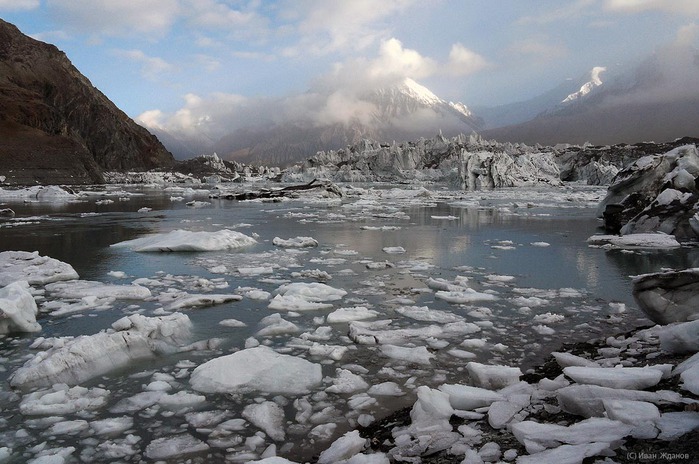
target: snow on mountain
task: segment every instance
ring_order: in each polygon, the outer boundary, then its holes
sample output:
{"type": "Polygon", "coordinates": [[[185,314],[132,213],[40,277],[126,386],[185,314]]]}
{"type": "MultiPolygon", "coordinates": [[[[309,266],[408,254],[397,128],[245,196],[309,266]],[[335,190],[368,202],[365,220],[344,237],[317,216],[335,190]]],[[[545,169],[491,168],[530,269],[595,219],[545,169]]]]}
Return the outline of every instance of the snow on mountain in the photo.
{"type": "Polygon", "coordinates": [[[607,70],[607,67],[598,67],[592,68],[590,75],[590,81],[589,81],[582,85],[578,91],[567,96],[561,103],[566,104],[575,101],[577,101],[591,93],[594,89],[602,85],[603,83],[600,77],[601,73],[607,70]]]}
{"type": "MultiPolygon", "coordinates": [[[[357,94],[349,102],[356,111],[347,120],[324,123],[317,118],[296,118],[276,123],[267,127],[256,127],[240,129],[224,136],[214,147],[215,151],[230,161],[251,162],[262,162],[266,164],[285,165],[308,158],[318,151],[338,149],[354,144],[366,138],[388,143],[397,140],[409,140],[424,137],[431,137],[440,132],[448,136],[476,131],[482,128],[482,121],[473,114],[465,104],[449,102],[439,97],[427,88],[411,79],[407,78],[394,84],[357,94]]],[[[330,101],[332,96],[313,94],[316,99],[330,101]]]]}
{"type": "Polygon", "coordinates": [[[615,71],[612,79],[606,74],[604,85],[599,77],[604,68],[593,68],[590,80],[564,100],[565,104],[559,104],[529,120],[503,127],[498,127],[480,132],[485,137],[504,141],[552,145],[559,143],[581,144],[588,142],[599,145],[606,145],[644,141],[668,141],[687,136],[696,138],[699,134],[699,50],[688,44],[675,43],[661,48],[638,63],[615,71]],[[576,101],[583,104],[569,104],[576,101]]]}

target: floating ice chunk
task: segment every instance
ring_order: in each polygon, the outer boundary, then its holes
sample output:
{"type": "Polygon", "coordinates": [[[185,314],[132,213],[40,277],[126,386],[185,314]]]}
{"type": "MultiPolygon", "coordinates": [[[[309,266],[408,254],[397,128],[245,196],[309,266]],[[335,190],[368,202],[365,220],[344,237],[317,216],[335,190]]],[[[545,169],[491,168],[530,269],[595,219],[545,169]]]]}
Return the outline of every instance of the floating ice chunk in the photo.
{"type": "Polygon", "coordinates": [[[269,309],[280,311],[310,311],[322,309],[328,309],[334,306],[330,303],[312,302],[301,296],[291,294],[293,295],[276,295],[270,302],[268,306],[269,309]]]}
{"type": "Polygon", "coordinates": [[[550,243],[542,241],[536,241],[538,242],[534,242],[530,243],[531,246],[538,247],[546,247],[550,246],[550,243]]]}
{"type": "Polygon", "coordinates": [[[67,282],[59,282],[47,284],[45,288],[54,298],[69,299],[81,299],[87,297],[121,299],[133,299],[140,300],[145,299],[151,296],[151,292],[148,288],[138,285],[112,285],[94,281],[74,280],[67,282]]]}
{"type": "Polygon", "coordinates": [[[693,353],[699,351],[699,320],[685,322],[662,327],[658,332],[658,336],[660,341],[660,348],[664,351],[672,353],[693,353]]]}
{"type": "Polygon", "coordinates": [[[654,386],[660,381],[663,374],[661,370],[650,367],[620,367],[614,368],[571,366],[563,369],[564,374],[578,383],[583,384],[591,384],[605,387],[636,390],[640,390],[654,386]]]}
{"type": "Polygon", "coordinates": [[[383,261],[379,262],[370,262],[365,264],[366,268],[372,270],[379,270],[383,269],[394,268],[395,264],[388,261],[383,261]]]}
{"type": "Polygon", "coordinates": [[[295,461],[291,461],[281,457],[273,456],[274,457],[269,457],[258,460],[251,461],[247,461],[248,464],[299,464],[295,461]]]}
{"type": "Polygon", "coordinates": [[[205,396],[191,393],[184,391],[180,391],[174,394],[165,394],[160,397],[158,401],[159,405],[166,409],[174,411],[180,411],[201,405],[206,401],[205,396]]]}
{"type": "Polygon", "coordinates": [[[116,369],[127,366],[136,361],[153,357],[157,354],[173,352],[190,337],[191,322],[185,314],[176,313],[168,316],[156,317],[146,317],[138,314],[122,318],[113,324],[113,330],[98,333],[93,335],[76,337],[63,345],[38,354],[13,373],[10,380],[12,386],[22,388],[48,386],[60,382],[74,385],[116,369]]]}
{"type": "Polygon", "coordinates": [[[443,384],[438,389],[448,394],[450,403],[453,408],[459,410],[469,411],[489,405],[496,401],[506,401],[505,397],[499,393],[482,388],[467,385],[447,384],[443,384]]]}
{"type": "Polygon", "coordinates": [[[46,202],[65,201],[72,201],[79,198],[77,194],[71,192],[60,186],[55,186],[34,186],[17,189],[0,189],[0,198],[7,199],[22,199],[26,201],[42,201],[46,202]]]}
{"type": "Polygon", "coordinates": [[[299,394],[308,393],[310,389],[321,383],[322,377],[321,366],[298,357],[280,354],[265,346],[260,346],[253,348],[245,349],[232,354],[216,358],[201,365],[192,372],[190,382],[194,389],[206,393],[243,393],[256,391],[269,393],[288,394],[299,394]]]}
{"type": "Polygon", "coordinates": [[[79,277],[76,271],[68,264],[52,258],[44,256],[40,256],[38,252],[12,251],[0,252],[0,286],[6,286],[13,282],[21,280],[26,281],[31,285],[43,285],[53,282],[76,279],[79,277]]]}
{"type": "Polygon", "coordinates": [[[235,291],[243,296],[243,297],[251,299],[265,301],[263,300],[268,300],[272,295],[268,292],[257,288],[251,287],[238,287],[235,291]]]}
{"type": "Polygon", "coordinates": [[[346,460],[360,453],[364,448],[367,442],[368,441],[359,435],[359,431],[355,431],[348,432],[333,442],[330,447],[323,451],[318,458],[318,464],[334,464],[344,460],[346,460]]]}
{"type": "Polygon", "coordinates": [[[379,314],[377,311],[371,310],[363,306],[339,308],[327,315],[326,319],[328,323],[344,323],[354,321],[370,319],[377,317],[379,314]]]}
{"type": "Polygon", "coordinates": [[[29,289],[29,284],[25,281],[17,281],[0,288],[0,334],[5,334],[15,332],[37,332],[41,330],[41,325],[36,322],[36,316],[38,312],[38,308],[34,299],[29,289]]]}
{"type": "Polygon", "coordinates": [[[280,286],[276,291],[277,295],[270,301],[269,308],[274,310],[303,311],[331,308],[333,304],[323,303],[329,301],[335,301],[340,299],[348,293],[342,289],[337,289],[322,283],[305,283],[299,282],[280,286]]]}
{"type": "Polygon", "coordinates": [[[154,405],[165,395],[165,391],[144,391],[123,399],[110,408],[110,412],[116,414],[131,413],[139,411],[154,405]]]}
{"type": "Polygon", "coordinates": [[[548,324],[560,322],[564,320],[565,316],[558,314],[556,314],[549,312],[545,313],[534,316],[533,321],[539,323],[544,324],[548,324]]]}
{"type": "Polygon", "coordinates": [[[112,247],[125,247],[137,252],[160,252],[183,251],[219,251],[235,249],[253,245],[257,243],[255,239],[239,232],[225,229],[214,232],[206,232],[202,231],[196,232],[184,230],[176,230],[166,233],[157,234],[113,244],[112,247]]]}
{"type": "Polygon", "coordinates": [[[279,405],[271,401],[265,401],[259,404],[255,403],[247,405],[242,412],[242,416],[255,426],[261,429],[271,438],[276,441],[282,441],[285,439],[284,422],[284,412],[279,405]]]}
{"type": "Polygon", "coordinates": [[[209,446],[205,443],[189,434],[176,435],[176,436],[157,438],[150,442],[147,446],[145,452],[146,457],[153,460],[162,460],[172,458],[181,458],[186,455],[198,453],[209,450],[209,446]]]}
{"type": "Polygon", "coordinates": [[[551,354],[555,359],[558,364],[561,368],[565,368],[571,366],[596,367],[600,367],[598,363],[595,362],[570,353],[562,352],[552,352],[551,354]]]}
{"type": "Polygon", "coordinates": [[[517,458],[517,464],[531,464],[552,463],[565,464],[582,463],[585,458],[602,454],[603,456],[609,450],[610,444],[606,442],[595,442],[576,445],[562,445],[555,448],[545,450],[534,454],[521,456],[517,458]]]}
{"type": "Polygon", "coordinates": [[[301,248],[316,247],[319,245],[318,241],[311,237],[298,237],[287,239],[283,239],[276,236],[273,240],[273,245],[284,248],[301,248]]]}
{"type": "Polygon", "coordinates": [[[417,388],[417,399],[410,413],[411,423],[407,432],[423,441],[431,441],[434,439],[429,435],[438,435],[442,432],[451,432],[452,428],[449,419],[455,411],[451,403],[449,394],[439,390],[433,389],[423,385],[417,388]]]}
{"type": "Polygon", "coordinates": [[[520,377],[522,373],[518,367],[514,367],[495,365],[487,365],[475,362],[470,362],[466,364],[466,368],[471,378],[477,386],[489,389],[499,389],[519,382],[520,377]]]}
{"type": "Polygon", "coordinates": [[[391,320],[385,321],[368,322],[358,321],[351,322],[349,328],[349,336],[355,343],[364,344],[406,344],[408,341],[417,339],[426,340],[432,337],[443,337],[462,336],[478,332],[482,329],[477,325],[473,323],[463,322],[457,322],[445,324],[441,326],[435,325],[430,325],[418,328],[393,329],[387,328],[390,324],[391,320]]]}
{"type": "Polygon", "coordinates": [[[633,427],[620,421],[616,421],[605,418],[590,418],[566,427],[555,424],[540,423],[532,421],[522,421],[511,425],[511,431],[520,443],[524,444],[528,452],[539,452],[546,448],[553,448],[563,444],[570,444],[574,445],[598,442],[610,443],[621,439],[629,434],[633,427]]]}
{"type": "Polygon", "coordinates": [[[552,328],[545,325],[535,325],[531,328],[535,331],[540,335],[551,335],[555,333],[555,329],[552,328]]]}
{"type": "Polygon", "coordinates": [[[435,358],[435,355],[429,352],[425,346],[411,348],[387,344],[380,347],[382,354],[394,360],[403,362],[414,363],[425,365],[429,365],[431,363],[431,359],[435,358]]]}
{"type": "Polygon", "coordinates": [[[655,422],[660,431],[657,439],[671,441],[695,429],[699,428],[699,413],[695,411],[680,411],[678,412],[670,412],[662,414],[660,418],[655,422]]]}
{"type": "Polygon", "coordinates": [[[335,301],[340,299],[348,293],[342,289],[337,289],[322,283],[308,283],[298,282],[280,286],[276,291],[277,294],[283,296],[298,296],[310,302],[314,302],[335,301]]]}
{"type": "Polygon", "coordinates": [[[523,409],[523,406],[509,401],[495,401],[490,406],[488,413],[488,422],[492,428],[497,429],[504,428],[513,418],[517,413],[523,409]]]}
{"type": "Polygon", "coordinates": [[[275,270],[270,266],[256,266],[254,267],[238,267],[237,272],[244,276],[256,276],[266,274],[272,274],[275,270]]]}
{"type": "Polygon", "coordinates": [[[469,351],[457,349],[451,349],[446,352],[450,355],[460,359],[474,359],[478,356],[474,353],[469,351]]]}
{"type": "Polygon", "coordinates": [[[371,386],[367,392],[369,395],[378,396],[402,396],[405,394],[398,384],[388,381],[390,382],[385,382],[371,386]]]}
{"type": "Polygon", "coordinates": [[[463,321],[463,317],[450,312],[430,309],[426,306],[419,307],[415,306],[402,306],[395,309],[396,312],[406,317],[420,321],[440,323],[449,323],[463,321]]]}
{"type": "Polygon", "coordinates": [[[226,319],[219,321],[219,325],[226,327],[236,328],[241,327],[245,327],[248,325],[243,322],[239,320],[231,318],[230,319],[226,319]]]}
{"type": "Polygon", "coordinates": [[[438,291],[435,293],[435,297],[446,301],[450,303],[461,304],[466,304],[481,301],[493,301],[499,299],[496,295],[489,293],[478,292],[470,288],[465,288],[460,291],[438,291]]]}
{"type": "Polygon", "coordinates": [[[187,308],[197,307],[212,306],[234,301],[240,301],[242,296],[235,294],[189,294],[185,293],[178,296],[174,301],[167,305],[167,310],[169,311],[187,308]]]}
{"type": "Polygon", "coordinates": [[[675,236],[657,233],[639,233],[620,236],[612,235],[593,235],[587,239],[587,243],[592,246],[598,246],[616,248],[677,248],[681,247],[680,243],[676,240],[675,236]]]}
{"type": "Polygon", "coordinates": [[[299,327],[295,324],[282,318],[279,313],[267,316],[260,320],[259,325],[261,326],[260,330],[255,334],[260,337],[273,336],[284,334],[296,333],[300,331],[299,327]]]}
{"type": "Polygon", "coordinates": [[[682,388],[696,395],[699,395],[699,354],[696,354],[678,366],[674,373],[675,374],[679,372],[682,383],[683,381],[682,388]]]}
{"type": "Polygon", "coordinates": [[[432,215],[431,218],[437,220],[455,220],[460,219],[456,216],[450,215],[442,216],[436,215],[432,215]]]}
{"type": "Polygon", "coordinates": [[[80,433],[88,429],[89,425],[87,420],[78,420],[62,421],[54,423],[46,430],[46,434],[51,436],[60,435],[72,435],[80,433]]]}
{"type": "Polygon", "coordinates": [[[332,385],[325,390],[326,392],[333,393],[354,393],[359,391],[363,391],[369,388],[369,384],[360,376],[346,369],[337,368],[336,371],[336,377],[332,379],[332,385]]]}
{"type": "Polygon", "coordinates": [[[510,282],[516,279],[514,276],[506,275],[501,275],[491,274],[486,276],[486,280],[493,282],[510,282]]]}
{"type": "Polygon", "coordinates": [[[134,419],[129,416],[123,416],[121,417],[109,418],[92,421],[89,425],[93,432],[98,436],[111,435],[117,435],[133,427],[134,419]]]}
{"type": "Polygon", "coordinates": [[[406,252],[406,250],[402,247],[398,246],[395,246],[391,247],[385,247],[381,250],[386,253],[391,254],[401,254],[406,252]]]}
{"type": "Polygon", "coordinates": [[[660,413],[657,407],[651,403],[642,401],[624,400],[603,400],[604,409],[609,419],[620,421],[632,425],[638,425],[644,422],[651,422],[660,418],[660,413]]]}
{"type": "Polygon", "coordinates": [[[673,404],[681,402],[682,398],[678,393],[664,390],[652,392],[604,387],[593,385],[572,385],[556,390],[558,402],[562,409],[567,412],[585,417],[599,417],[603,415],[605,410],[604,405],[604,400],[624,400],[645,401],[657,404],[673,404]]]}
{"type": "Polygon", "coordinates": [[[88,388],[77,386],[70,388],[66,385],[57,383],[50,388],[34,392],[26,395],[23,397],[19,407],[20,412],[24,415],[63,415],[75,413],[79,411],[93,411],[101,408],[106,404],[110,391],[99,388],[88,388]]]}
{"type": "Polygon", "coordinates": [[[322,344],[315,342],[309,348],[309,355],[314,356],[325,357],[337,361],[341,359],[345,355],[348,350],[348,347],[340,345],[330,345],[322,344]]]}
{"type": "Polygon", "coordinates": [[[193,200],[186,203],[185,204],[190,207],[197,208],[201,208],[209,206],[213,203],[207,201],[203,201],[193,200]]]}

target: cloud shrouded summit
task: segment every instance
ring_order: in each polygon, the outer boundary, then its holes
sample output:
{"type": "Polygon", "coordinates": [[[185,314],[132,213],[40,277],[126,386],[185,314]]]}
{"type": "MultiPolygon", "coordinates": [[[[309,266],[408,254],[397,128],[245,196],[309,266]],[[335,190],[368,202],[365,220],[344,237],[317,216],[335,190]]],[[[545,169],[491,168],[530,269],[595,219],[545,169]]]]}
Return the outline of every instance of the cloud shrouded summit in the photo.
{"type": "MultiPolygon", "coordinates": [[[[382,42],[374,59],[351,59],[334,65],[330,72],[314,80],[307,92],[281,98],[248,98],[241,95],[217,93],[204,97],[191,94],[186,95],[183,107],[169,115],[159,110],[148,110],[135,119],[148,128],[161,133],[178,134],[180,138],[214,141],[240,130],[260,130],[292,124],[307,129],[338,125],[343,126],[392,125],[398,131],[409,133],[420,127],[426,136],[441,129],[453,130],[458,124],[426,109],[422,111],[409,111],[411,115],[400,114],[386,115],[376,100],[376,93],[413,83],[413,91],[417,85],[414,80],[440,74],[455,74],[464,75],[480,71],[490,65],[483,57],[456,43],[445,62],[440,62],[405,47],[399,40],[393,38],[382,42]]],[[[467,130],[468,126],[461,125],[461,129],[467,130]]]]}

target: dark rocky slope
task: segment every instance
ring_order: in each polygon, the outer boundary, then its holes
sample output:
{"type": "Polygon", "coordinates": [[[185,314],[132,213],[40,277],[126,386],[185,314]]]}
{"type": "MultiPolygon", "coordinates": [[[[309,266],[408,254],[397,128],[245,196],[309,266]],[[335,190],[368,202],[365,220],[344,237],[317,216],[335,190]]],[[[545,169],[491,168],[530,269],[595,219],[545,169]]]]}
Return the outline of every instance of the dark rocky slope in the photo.
{"type": "Polygon", "coordinates": [[[64,53],[54,46],[33,39],[21,33],[15,26],[0,19],[0,175],[5,177],[4,182],[14,184],[94,183],[103,181],[102,170],[140,170],[173,165],[173,157],[155,137],[120,110],[85,77],[74,67],[64,53]]]}

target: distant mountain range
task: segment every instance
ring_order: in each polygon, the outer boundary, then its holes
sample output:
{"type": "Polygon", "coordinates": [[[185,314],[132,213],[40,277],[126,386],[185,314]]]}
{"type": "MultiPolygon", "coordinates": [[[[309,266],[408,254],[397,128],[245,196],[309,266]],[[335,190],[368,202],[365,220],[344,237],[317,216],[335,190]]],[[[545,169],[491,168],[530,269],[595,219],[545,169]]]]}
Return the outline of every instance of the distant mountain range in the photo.
{"type": "Polygon", "coordinates": [[[506,142],[552,145],[558,143],[582,144],[586,142],[601,145],[647,141],[667,141],[686,136],[699,136],[699,52],[690,46],[672,45],[659,50],[638,65],[624,70],[612,70],[599,66],[578,79],[567,80],[548,92],[531,99],[497,107],[482,107],[471,109],[464,104],[445,101],[425,87],[410,79],[362,94],[358,98],[368,109],[366,114],[347,121],[322,123],[303,117],[283,122],[252,125],[234,130],[216,139],[202,135],[179,137],[164,130],[151,128],[177,157],[190,157],[196,154],[215,152],[226,160],[284,166],[307,158],[322,150],[336,149],[354,144],[365,138],[386,143],[432,136],[440,131],[447,136],[476,131],[486,138],[506,142]]]}
{"type": "MultiPolygon", "coordinates": [[[[201,134],[196,136],[180,135],[162,128],[150,128],[179,159],[213,151],[226,160],[242,162],[258,162],[270,165],[286,165],[303,160],[321,150],[338,149],[365,139],[384,141],[399,141],[434,135],[440,131],[449,136],[481,130],[483,126],[482,120],[474,115],[464,103],[448,102],[438,97],[428,89],[411,79],[406,79],[396,84],[376,89],[355,97],[352,103],[363,108],[363,112],[340,122],[319,123],[316,117],[306,117],[280,122],[244,127],[225,134],[217,140],[208,139],[201,134]]],[[[313,97],[327,100],[333,96],[320,94],[313,97]]]]}
{"type": "Polygon", "coordinates": [[[190,132],[139,126],[90,83],[55,46],[29,38],[12,25],[0,19],[0,181],[19,183],[74,183],[101,182],[103,170],[137,170],[174,165],[173,154],[180,159],[216,152],[224,160],[258,164],[284,166],[308,159],[320,151],[337,150],[368,139],[384,143],[432,137],[439,132],[446,136],[476,132],[486,138],[506,142],[552,145],[558,143],[582,144],[588,142],[600,145],[646,141],[667,141],[686,136],[699,137],[699,52],[692,47],[675,44],[659,50],[637,66],[621,71],[596,67],[580,79],[565,81],[554,89],[532,99],[498,107],[471,109],[462,103],[446,101],[410,78],[362,91],[333,88],[334,83],[281,101],[266,100],[262,108],[252,107],[240,118],[245,124],[229,125],[223,116],[211,126],[209,118],[202,118],[202,127],[190,132]]]}
{"type": "Polygon", "coordinates": [[[558,143],[582,144],[588,142],[598,145],[606,145],[647,141],[668,141],[685,136],[699,136],[699,52],[690,46],[672,45],[661,49],[636,66],[618,73],[609,80],[600,78],[601,67],[593,69],[588,81],[580,86],[579,90],[561,98],[567,92],[571,91],[577,84],[564,85],[535,99],[480,112],[489,128],[480,132],[483,137],[504,141],[551,145],[558,143]]]}

